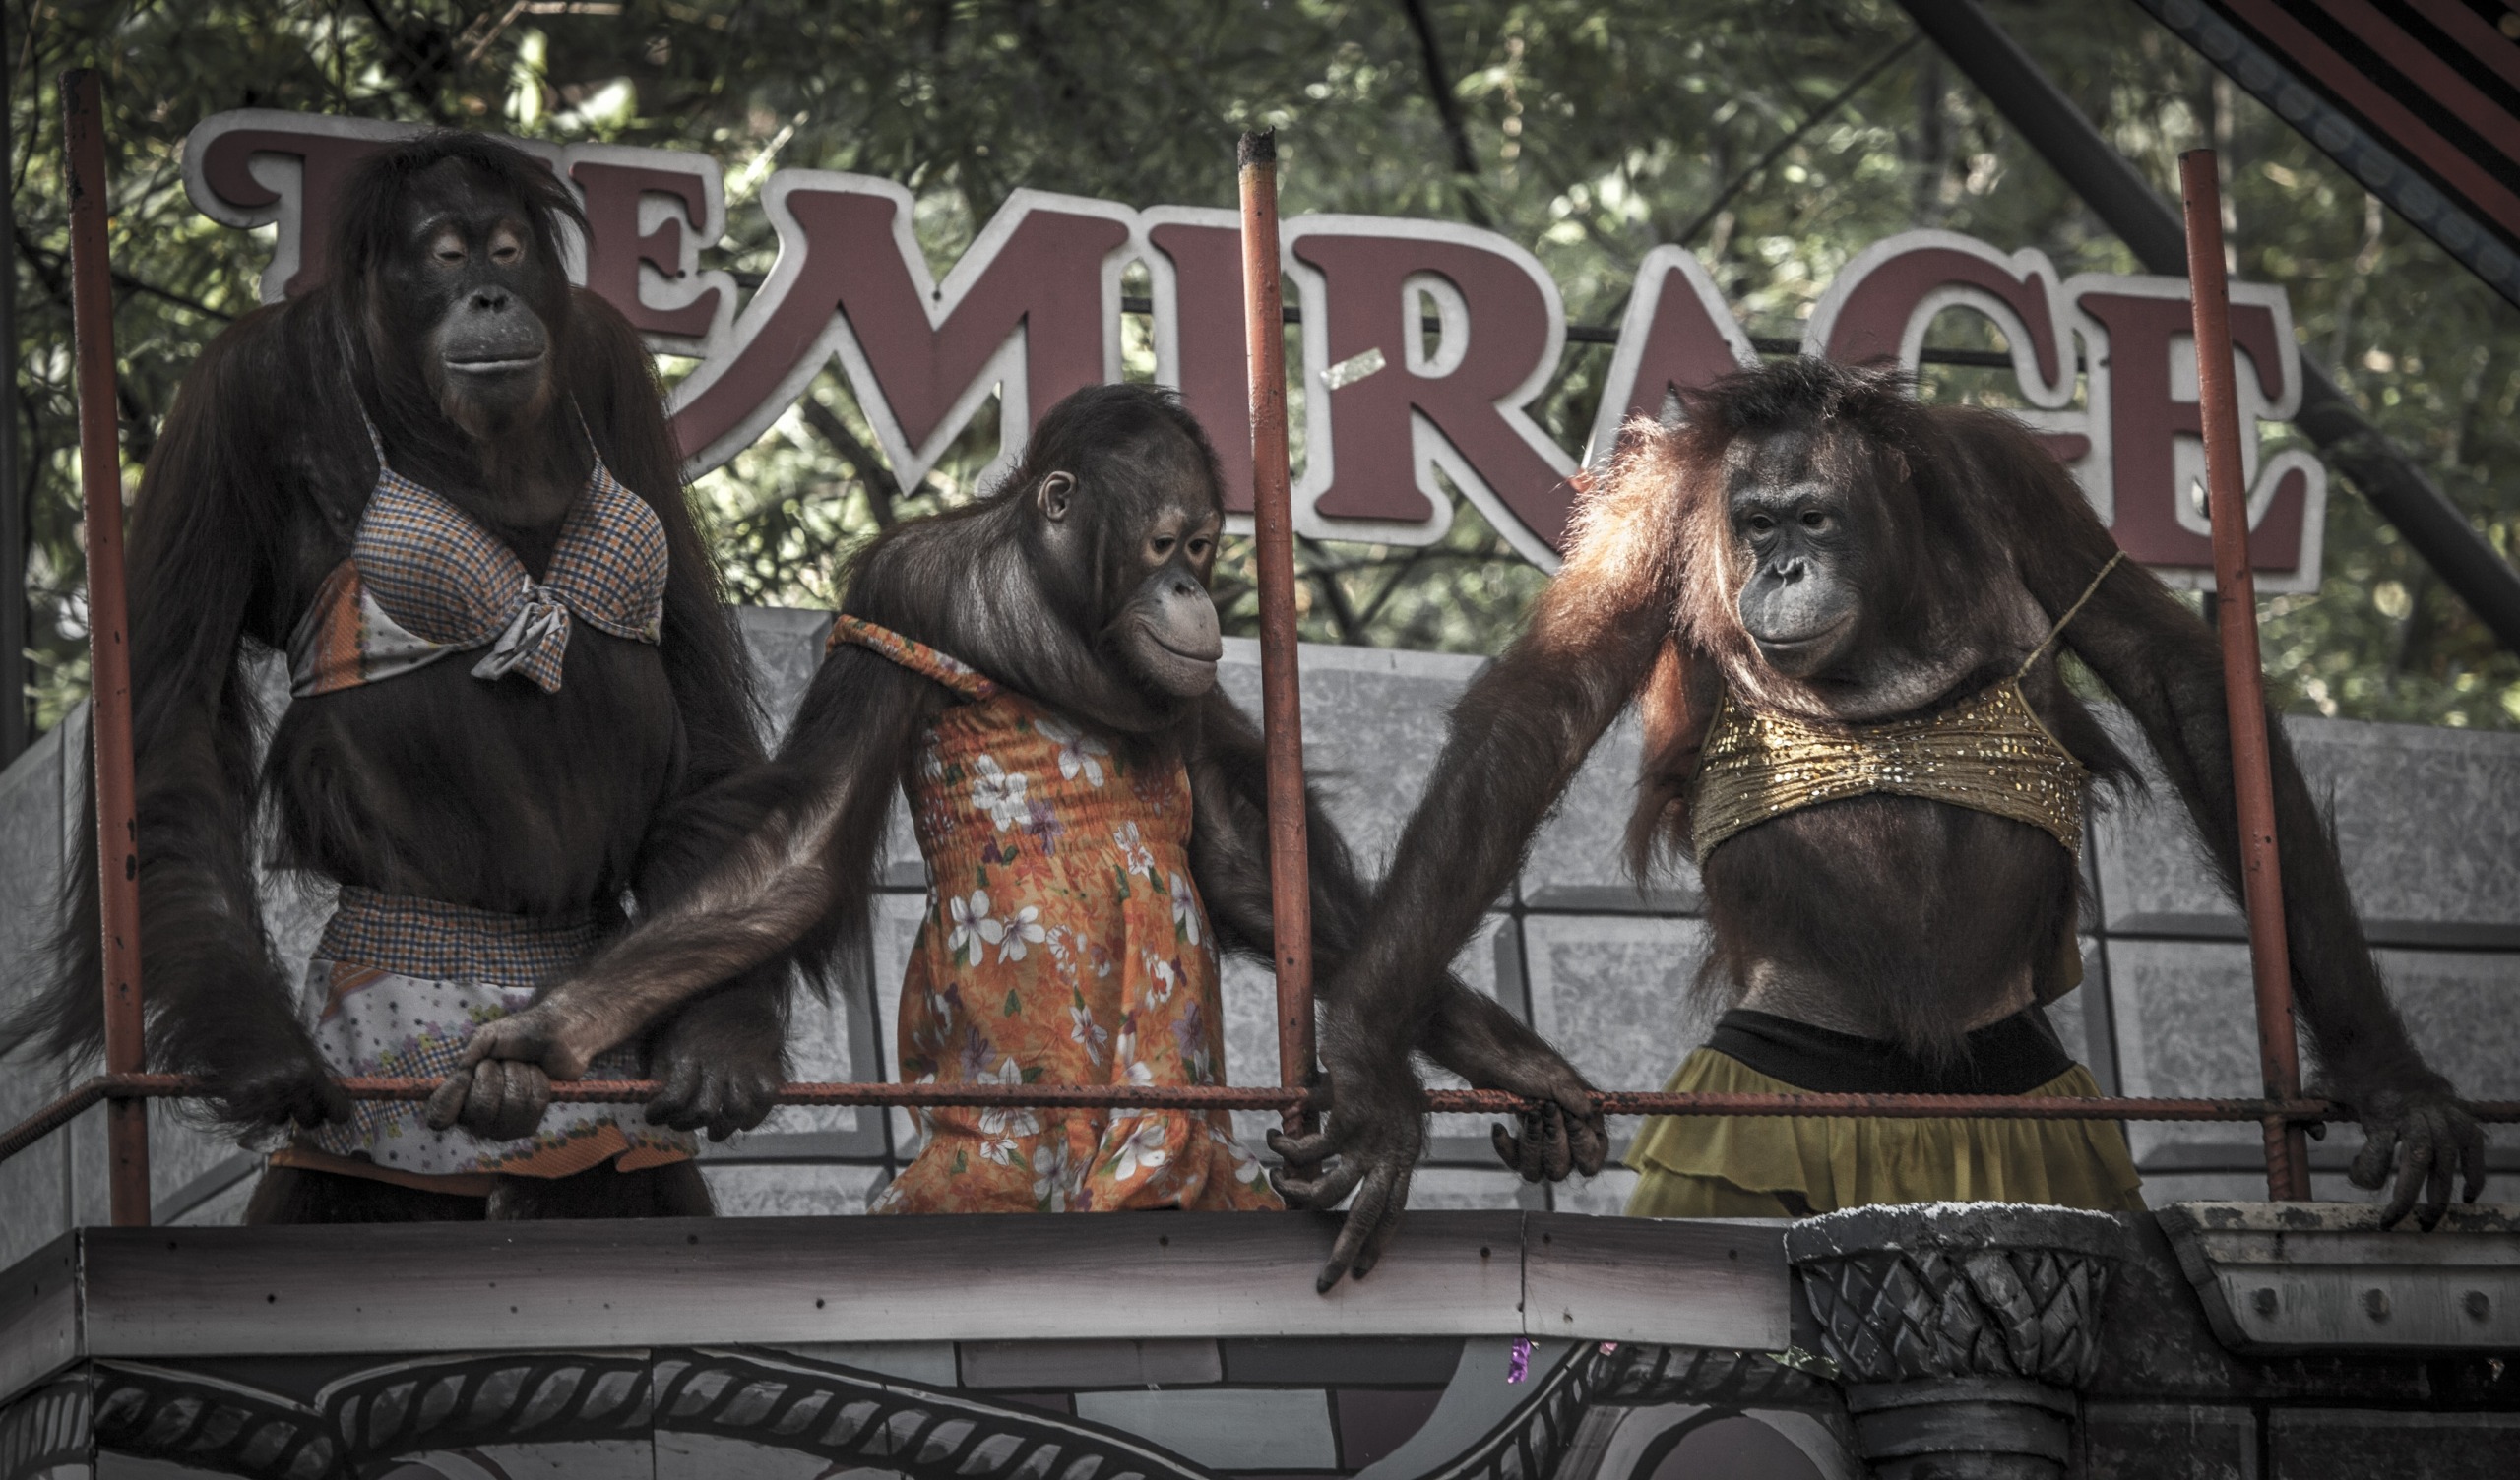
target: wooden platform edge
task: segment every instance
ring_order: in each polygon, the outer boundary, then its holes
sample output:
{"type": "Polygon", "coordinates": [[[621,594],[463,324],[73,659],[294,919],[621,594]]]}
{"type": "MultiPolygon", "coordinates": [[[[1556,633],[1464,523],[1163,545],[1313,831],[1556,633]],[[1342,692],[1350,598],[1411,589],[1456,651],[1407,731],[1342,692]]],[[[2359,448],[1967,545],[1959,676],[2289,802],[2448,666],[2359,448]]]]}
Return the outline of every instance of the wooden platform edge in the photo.
{"type": "Polygon", "coordinates": [[[1770,1350],[1786,1345],[1789,1300],[1779,1224],[1669,1221],[1507,1211],[1414,1212],[1400,1242],[1373,1275],[1318,1296],[1311,1285],[1338,1227],[1330,1215],[1172,1213],[1107,1216],[815,1217],[531,1223],[77,1230],[0,1275],[0,1401],[84,1356],[134,1359],[826,1342],[1199,1337],[1544,1336],[1770,1350]]]}
{"type": "Polygon", "coordinates": [[[59,1236],[0,1273],[0,1402],[6,1402],[86,1355],[79,1306],[79,1229],[59,1236]]]}

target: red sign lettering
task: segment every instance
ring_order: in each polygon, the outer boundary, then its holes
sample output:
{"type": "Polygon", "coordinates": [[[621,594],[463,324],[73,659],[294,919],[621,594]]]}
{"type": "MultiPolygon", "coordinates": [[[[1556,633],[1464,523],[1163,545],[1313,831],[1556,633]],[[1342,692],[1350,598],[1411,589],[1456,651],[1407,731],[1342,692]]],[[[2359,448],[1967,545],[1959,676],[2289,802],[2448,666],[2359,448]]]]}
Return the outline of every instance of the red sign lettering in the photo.
{"type": "MultiPolygon", "coordinates": [[[[993,394],[1000,402],[999,467],[1011,462],[1035,417],[1075,388],[1120,377],[1121,274],[1133,260],[1149,271],[1158,378],[1176,387],[1216,443],[1236,524],[1248,522],[1250,459],[1238,216],[1228,211],[1117,204],[1018,190],[939,283],[911,233],[912,196],[889,180],[802,169],[774,172],[761,193],[780,245],[773,272],[739,310],[733,278],[698,265],[726,227],[719,166],[697,153],[528,143],[584,201],[589,239],[563,243],[573,278],[620,308],[658,351],[700,360],[672,395],[674,424],[696,473],[746,448],[836,359],[897,476],[914,484],[993,394]]],[[[1561,296],[1532,254],[1496,233],[1434,221],[1321,215],[1286,223],[1286,265],[1301,309],[1303,465],[1296,489],[1298,529],[1318,537],[1426,544],[1443,535],[1457,489],[1520,551],[1548,568],[1565,533],[1575,462],[1530,412],[1560,361],[1565,334],[1561,296]]],[[[1854,258],[1812,307],[1804,352],[1917,366],[1933,322],[1952,308],[1983,314],[2003,338],[2025,420],[2068,466],[2123,547],[2178,585],[2211,584],[2186,283],[2176,278],[2086,275],[2062,280],[2046,256],[1926,230],[1877,241],[1854,258]]],[[[327,222],[349,168],[411,126],[246,109],[206,119],[186,142],[186,182],[200,209],[225,224],[278,227],[264,298],[304,291],[318,279],[327,222]]],[[[1711,278],[1687,251],[1667,245],[1646,256],[1625,311],[1587,456],[1605,455],[1628,417],[1685,414],[1686,393],[1756,359],[1711,278]]],[[[2316,588],[2327,480],[2316,457],[2297,446],[2262,458],[2246,435],[2253,555],[2268,591],[2316,588]]],[[[2233,285],[2243,414],[2254,426],[2288,420],[2300,400],[2299,355],[2283,291],[2260,283],[2233,285]]]]}
{"type": "Polygon", "coordinates": [[[1297,525],[1316,535],[1423,543],[1440,536],[1451,516],[1435,468],[1476,502],[1505,536],[1538,560],[1550,560],[1566,526],[1575,462],[1539,428],[1525,409],[1544,387],[1562,352],[1564,323],[1555,286],[1531,255],[1494,233],[1446,223],[1314,216],[1290,222],[1286,233],[1304,313],[1306,456],[1298,500],[1297,525]]]}

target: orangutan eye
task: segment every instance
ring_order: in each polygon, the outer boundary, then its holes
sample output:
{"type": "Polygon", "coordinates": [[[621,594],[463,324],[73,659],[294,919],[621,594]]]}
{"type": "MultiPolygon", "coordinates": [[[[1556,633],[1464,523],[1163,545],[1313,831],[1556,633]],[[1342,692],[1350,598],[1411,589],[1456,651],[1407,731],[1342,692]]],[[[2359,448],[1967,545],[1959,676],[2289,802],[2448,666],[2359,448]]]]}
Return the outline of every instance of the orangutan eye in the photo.
{"type": "Polygon", "coordinates": [[[1151,549],[1158,560],[1168,558],[1178,542],[1174,536],[1166,535],[1157,537],[1151,541],[1151,549]]]}

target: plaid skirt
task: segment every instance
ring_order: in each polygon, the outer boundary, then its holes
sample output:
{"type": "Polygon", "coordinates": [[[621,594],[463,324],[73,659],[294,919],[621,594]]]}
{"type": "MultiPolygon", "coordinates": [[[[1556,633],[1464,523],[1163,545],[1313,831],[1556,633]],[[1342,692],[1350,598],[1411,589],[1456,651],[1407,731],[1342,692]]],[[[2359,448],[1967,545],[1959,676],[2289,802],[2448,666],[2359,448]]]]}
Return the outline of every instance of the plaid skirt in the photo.
{"type": "MultiPolygon", "coordinates": [[[[324,1003],[313,1037],[336,1075],[443,1079],[477,1026],[530,1006],[536,985],[584,960],[598,942],[591,914],[532,919],[345,886],[307,972],[307,995],[324,1003]]],[[[697,1151],[694,1136],[648,1125],[639,1104],[553,1104],[534,1136],[511,1141],[486,1141],[459,1129],[438,1132],[427,1125],[419,1102],[361,1100],[348,1120],[304,1131],[272,1157],[274,1164],[364,1176],[438,1192],[486,1195],[498,1175],[562,1177],[604,1165],[627,1171],[688,1158],[697,1151]]],[[[627,1044],[597,1057],[586,1076],[591,1079],[642,1079],[640,1049],[627,1044]]]]}

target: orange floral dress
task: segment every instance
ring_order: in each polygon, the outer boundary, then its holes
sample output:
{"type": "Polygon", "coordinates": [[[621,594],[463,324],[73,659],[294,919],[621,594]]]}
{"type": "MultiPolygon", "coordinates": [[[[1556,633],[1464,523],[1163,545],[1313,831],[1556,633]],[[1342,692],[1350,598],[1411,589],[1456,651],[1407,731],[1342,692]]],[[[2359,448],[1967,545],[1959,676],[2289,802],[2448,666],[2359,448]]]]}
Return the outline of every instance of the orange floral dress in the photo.
{"type": "MultiPolygon", "coordinates": [[[[933,883],[901,996],[897,1049],[903,1081],[1166,1085],[1223,1083],[1223,1031],[1217,947],[1187,858],[1193,809],[1187,773],[1179,760],[1134,765],[1102,738],[925,646],[859,619],[841,617],[830,641],[859,646],[941,684],[960,698],[925,733],[912,794],[916,834],[933,883]]],[[[1204,1210],[1281,1209],[1260,1163],[1234,1140],[1227,1112],[937,1108],[921,1111],[924,1147],[873,1204],[874,1212],[1102,1211],[1174,1207],[1204,1210]]]]}

